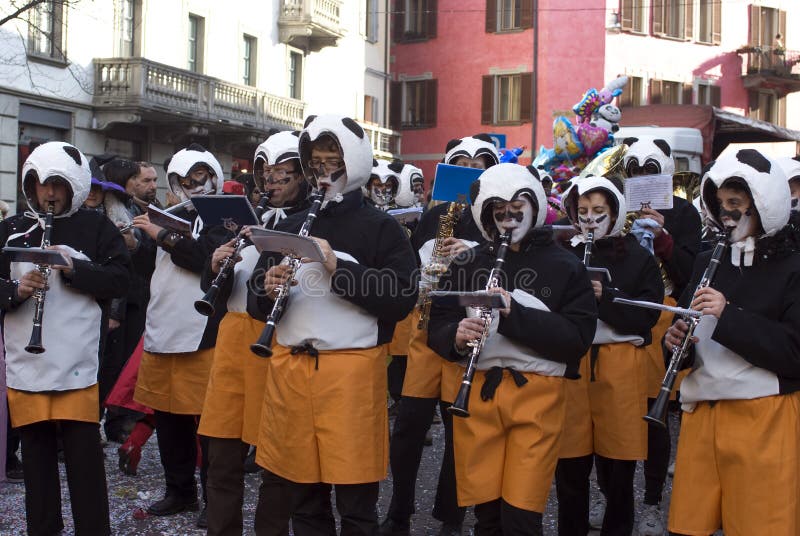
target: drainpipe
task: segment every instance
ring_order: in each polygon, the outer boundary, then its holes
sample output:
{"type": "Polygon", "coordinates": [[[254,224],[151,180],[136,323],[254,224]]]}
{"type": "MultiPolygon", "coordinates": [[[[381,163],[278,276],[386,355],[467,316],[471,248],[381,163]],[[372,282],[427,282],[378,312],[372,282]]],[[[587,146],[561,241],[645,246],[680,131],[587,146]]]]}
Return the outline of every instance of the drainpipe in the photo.
{"type": "Polygon", "coordinates": [[[385,7],[384,12],[384,16],[385,20],[384,25],[384,94],[383,102],[384,110],[384,118],[383,125],[388,128],[390,126],[389,122],[388,89],[390,81],[389,74],[389,53],[390,41],[389,37],[390,33],[389,23],[390,21],[389,12],[391,4],[391,0],[384,0],[385,7]]]}
{"type": "Polygon", "coordinates": [[[538,98],[538,67],[539,45],[538,35],[539,31],[539,15],[538,10],[539,0],[532,0],[533,20],[533,65],[532,88],[532,105],[533,125],[531,137],[531,158],[533,158],[537,149],[537,124],[538,108],[537,104],[538,98]]]}

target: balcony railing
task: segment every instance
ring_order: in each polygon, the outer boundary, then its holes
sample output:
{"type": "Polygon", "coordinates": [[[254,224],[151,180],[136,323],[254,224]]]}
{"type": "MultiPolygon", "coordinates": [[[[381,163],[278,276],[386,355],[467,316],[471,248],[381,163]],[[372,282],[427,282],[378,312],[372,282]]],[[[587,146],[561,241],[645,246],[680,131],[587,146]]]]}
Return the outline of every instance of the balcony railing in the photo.
{"type": "Polygon", "coordinates": [[[307,48],[312,51],[318,51],[327,46],[335,46],[344,33],[341,27],[341,0],[281,0],[281,7],[278,22],[281,42],[307,48]]]}
{"type": "Polygon", "coordinates": [[[747,46],[739,49],[738,53],[746,56],[745,70],[743,76],[743,81],[746,88],[771,89],[783,94],[800,91],[800,52],[774,47],[747,46]]]}
{"type": "Polygon", "coordinates": [[[237,85],[214,78],[139,58],[111,58],[107,59],[95,59],[95,93],[93,101],[94,106],[111,111],[121,108],[145,113],[152,112],[189,117],[199,123],[212,124],[233,124],[251,128],[262,132],[272,128],[302,128],[304,116],[304,102],[277,96],[246,86],[237,85]]]}
{"type": "Polygon", "coordinates": [[[365,131],[371,142],[373,153],[376,158],[390,159],[399,156],[400,152],[400,143],[401,137],[398,132],[372,124],[359,123],[365,131]]]}

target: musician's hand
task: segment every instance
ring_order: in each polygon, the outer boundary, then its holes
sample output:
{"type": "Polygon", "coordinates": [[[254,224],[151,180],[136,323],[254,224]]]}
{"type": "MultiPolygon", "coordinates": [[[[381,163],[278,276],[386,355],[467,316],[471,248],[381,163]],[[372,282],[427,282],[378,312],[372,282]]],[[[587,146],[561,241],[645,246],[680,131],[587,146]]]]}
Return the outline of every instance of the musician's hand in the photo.
{"type": "Polygon", "coordinates": [[[442,251],[445,256],[450,257],[454,257],[466,250],[470,247],[462,241],[456,238],[452,237],[448,237],[442,243],[443,247],[442,251]]]}
{"type": "Polygon", "coordinates": [[[698,290],[695,295],[690,307],[695,310],[700,311],[705,315],[711,315],[719,319],[727,303],[725,296],[721,292],[709,287],[705,287],[698,290]]]}
{"type": "Polygon", "coordinates": [[[110,318],[109,317],[107,331],[109,332],[114,330],[120,327],[121,323],[117,320],[110,318]]]}
{"type": "MultiPolygon", "coordinates": [[[[220,271],[223,261],[235,253],[235,244],[237,239],[235,238],[217,248],[212,255],[211,264],[212,272],[216,274],[220,271]]],[[[238,256],[234,259],[234,262],[239,262],[242,258],[238,256]]]]}
{"type": "MultiPolygon", "coordinates": [[[[271,267],[266,273],[264,279],[264,288],[267,295],[270,299],[275,300],[277,297],[277,288],[285,283],[289,276],[290,266],[282,263],[271,267]]],[[[292,285],[297,285],[297,280],[292,281],[292,285]]]]}
{"type": "Polygon", "coordinates": [[[315,237],[311,237],[320,247],[325,257],[323,264],[327,272],[332,274],[336,270],[337,262],[337,258],[335,254],[327,240],[321,238],[315,237]]]}
{"type": "MultiPolygon", "coordinates": [[[[678,319],[667,331],[665,334],[664,340],[666,348],[671,352],[677,346],[681,345],[688,330],[688,324],[683,319],[678,319]]],[[[693,336],[691,341],[694,345],[699,341],[698,337],[693,336]]]]}
{"type": "MultiPolygon", "coordinates": [[[[138,240],[134,234],[133,229],[130,229],[122,233],[122,236],[125,242],[126,246],[129,251],[135,249],[138,245],[138,240]]],[[[121,229],[121,228],[125,227],[125,224],[121,223],[117,223],[117,227],[121,229]]]]}
{"type": "Polygon", "coordinates": [[[170,191],[166,191],[166,196],[165,198],[167,207],[172,207],[172,206],[180,204],[182,201],[180,197],[170,191]]]}
{"type": "Polygon", "coordinates": [[[593,288],[594,294],[597,300],[600,300],[602,296],[603,288],[602,282],[598,281],[591,281],[592,286],[593,288]]]}
{"type": "Polygon", "coordinates": [[[254,226],[246,225],[248,226],[243,226],[240,231],[240,235],[241,233],[245,238],[250,239],[252,235],[252,228],[256,227],[257,228],[259,226],[254,226]]]}
{"type": "Polygon", "coordinates": [[[151,238],[156,241],[159,233],[163,228],[150,222],[149,215],[145,213],[134,217],[133,223],[136,228],[140,229],[144,232],[151,238]]]}
{"type": "Polygon", "coordinates": [[[17,291],[17,296],[20,301],[22,301],[30,297],[36,289],[45,289],[46,285],[46,281],[42,275],[38,270],[31,270],[23,275],[19,280],[17,291]]]}
{"type": "Polygon", "coordinates": [[[664,220],[664,216],[656,210],[649,208],[643,208],[640,212],[642,218],[649,218],[653,220],[658,224],[657,228],[652,229],[654,234],[656,238],[660,236],[663,232],[664,220]]]}
{"type": "Polygon", "coordinates": [[[465,318],[460,321],[456,332],[455,345],[458,350],[462,352],[467,348],[467,343],[482,337],[484,326],[484,320],[481,318],[474,317],[476,318],[465,318]]]}
{"type": "Polygon", "coordinates": [[[503,317],[507,317],[511,311],[512,298],[510,293],[504,289],[500,287],[493,287],[488,290],[488,293],[493,294],[502,294],[505,298],[508,304],[508,307],[498,310],[503,317]]]}
{"type": "Polygon", "coordinates": [[[56,250],[61,252],[66,260],[68,264],[66,266],[62,265],[52,265],[51,269],[60,271],[67,276],[71,276],[74,268],[73,259],[71,258],[69,249],[59,245],[50,246],[46,249],[56,250]]]}

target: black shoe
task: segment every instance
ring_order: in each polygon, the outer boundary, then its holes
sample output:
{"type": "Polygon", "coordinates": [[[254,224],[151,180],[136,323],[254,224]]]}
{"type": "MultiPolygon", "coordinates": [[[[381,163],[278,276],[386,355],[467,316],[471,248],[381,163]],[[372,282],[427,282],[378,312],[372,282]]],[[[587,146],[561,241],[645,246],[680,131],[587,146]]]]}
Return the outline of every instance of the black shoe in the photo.
{"type": "Polygon", "coordinates": [[[251,447],[250,451],[247,456],[244,462],[244,469],[245,473],[256,473],[261,471],[261,467],[257,465],[255,461],[256,453],[256,447],[251,447]]]}
{"type": "Polygon", "coordinates": [[[207,511],[207,507],[208,506],[204,505],[198,516],[196,523],[196,526],[199,528],[208,529],[207,511]]]}
{"type": "Polygon", "coordinates": [[[430,427],[426,433],[424,440],[424,446],[431,446],[433,443],[432,433],[430,429],[430,427]]]}
{"type": "Polygon", "coordinates": [[[15,453],[9,453],[7,458],[5,471],[6,475],[6,480],[11,483],[22,483],[24,480],[24,474],[23,467],[20,461],[17,457],[15,453]]]}
{"type": "Polygon", "coordinates": [[[410,522],[402,523],[388,517],[380,524],[378,532],[379,536],[410,536],[410,522]]]}
{"type": "Polygon", "coordinates": [[[462,525],[460,524],[456,525],[447,523],[443,523],[438,534],[440,536],[461,536],[462,532],[462,525]]]}
{"type": "Polygon", "coordinates": [[[166,495],[163,499],[152,504],[147,509],[147,513],[158,516],[162,516],[173,515],[185,511],[197,511],[199,507],[197,499],[182,499],[175,495],[166,495]]]}

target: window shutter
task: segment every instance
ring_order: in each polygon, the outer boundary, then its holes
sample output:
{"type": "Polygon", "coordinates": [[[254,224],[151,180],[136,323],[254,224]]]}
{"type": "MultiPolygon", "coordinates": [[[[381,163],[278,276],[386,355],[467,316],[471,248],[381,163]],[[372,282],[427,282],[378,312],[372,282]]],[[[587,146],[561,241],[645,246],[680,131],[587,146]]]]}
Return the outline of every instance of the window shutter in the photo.
{"type": "Polygon", "coordinates": [[[397,130],[401,129],[402,113],[402,92],[403,82],[391,82],[390,87],[390,112],[389,123],[391,128],[397,130]]]}
{"type": "Polygon", "coordinates": [[[664,33],[664,19],[663,6],[664,0],[653,0],[651,5],[652,15],[652,33],[660,35],[664,33]]]}
{"type": "Polygon", "coordinates": [[[756,46],[760,45],[760,7],[756,5],[751,5],[750,10],[749,45],[756,46]]]}
{"type": "Polygon", "coordinates": [[[693,0],[684,0],[684,8],[685,12],[684,23],[684,31],[683,35],[686,40],[692,40],[694,31],[693,26],[694,18],[693,20],[694,9],[694,5],[693,0]]]}
{"type": "Polygon", "coordinates": [[[759,95],[757,91],[749,91],[748,94],[748,99],[749,117],[758,118],[759,104],[759,95]]]}
{"type": "Polygon", "coordinates": [[[483,75],[482,80],[481,116],[481,124],[492,124],[494,117],[494,76],[490,75],[483,75]]]}
{"type": "Polygon", "coordinates": [[[721,18],[722,2],[714,2],[712,5],[712,43],[718,46],[721,42],[721,29],[722,31],[721,18]]]}
{"type": "Polygon", "coordinates": [[[425,17],[425,36],[428,38],[435,38],[437,34],[437,0],[426,0],[425,4],[426,8],[425,17]]]}
{"type": "Polygon", "coordinates": [[[496,0],[487,0],[486,3],[485,32],[490,33],[495,33],[497,30],[497,7],[496,0]]]}
{"type": "Polygon", "coordinates": [[[533,11],[532,0],[518,0],[520,3],[520,29],[528,29],[533,27],[533,11]]]}
{"type": "Polygon", "coordinates": [[[778,30],[781,35],[781,39],[784,45],[786,44],[786,15],[787,15],[786,11],[778,10],[778,30]]]}
{"type": "Polygon", "coordinates": [[[711,105],[717,107],[721,107],[721,87],[716,85],[711,85],[713,86],[709,86],[710,91],[711,105]]]}
{"type": "Polygon", "coordinates": [[[528,123],[533,121],[533,73],[530,72],[526,73],[521,73],[521,86],[520,121],[523,123],[528,123]]]}
{"type": "Polygon", "coordinates": [[[649,82],[649,89],[650,97],[649,104],[657,104],[661,103],[662,97],[662,84],[661,80],[651,79],[649,82]]]}
{"type": "Polygon", "coordinates": [[[437,96],[438,82],[436,79],[426,80],[424,85],[425,95],[425,109],[423,117],[424,125],[428,127],[435,127],[437,120],[437,96]]]}
{"type": "Polygon", "coordinates": [[[681,104],[693,104],[693,84],[687,83],[682,85],[682,97],[681,104]]]}
{"type": "Polygon", "coordinates": [[[623,30],[634,30],[633,19],[634,5],[633,0],[621,0],[620,5],[620,12],[619,19],[621,26],[623,30]]]}
{"type": "Polygon", "coordinates": [[[391,22],[392,26],[392,37],[395,42],[403,42],[404,26],[404,12],[403,10],[404,4],[402,0],[391,0],[392,12],[391,22]]]}

